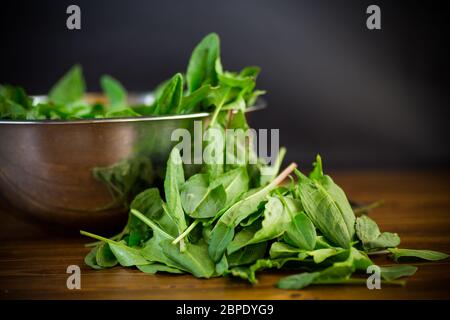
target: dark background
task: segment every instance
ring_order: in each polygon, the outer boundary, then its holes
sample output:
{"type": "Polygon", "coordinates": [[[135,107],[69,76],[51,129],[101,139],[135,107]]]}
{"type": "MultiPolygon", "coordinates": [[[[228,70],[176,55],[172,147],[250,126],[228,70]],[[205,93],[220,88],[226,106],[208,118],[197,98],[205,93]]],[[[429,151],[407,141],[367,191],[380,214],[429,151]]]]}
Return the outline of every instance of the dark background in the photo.
{"type": "Polygon", "coordinates": [[[443,1],[332,1],[263,1],[259,0],[207,1],[71,1],[15,1],[1,7],[1,63],[0,82],[23,85],[30,94],[45,93],[58,78],[74,63],[82,63],[90,91],[99,90],[98,80],[101,74],[108,73],[119,79],[131,91],[151,90],[156,84],[178,71],[184,71],[191,51],[197,42],[209,32],[216,31],[222,38],[222,61],[227,70],[236,70],[248,65],[259,65],[263,70],[258,82],[261,89],[266,89],[269,108],[252,115],[251,123],[258,128],[280,128],[281,144],[288,147],[288,160],[309,164],[317,152],[321,153],[327,167],[447,167],[449,160],[448,141],[449,61],[447,25],[450,18],[443,1]],[[66,27],[66,9],[71,3],[81,6],[82,31],[69,31],[66,27]],[[371,31],[366,28],[366,8],[370,3],[381,6],[382,30],[371,31]]]}

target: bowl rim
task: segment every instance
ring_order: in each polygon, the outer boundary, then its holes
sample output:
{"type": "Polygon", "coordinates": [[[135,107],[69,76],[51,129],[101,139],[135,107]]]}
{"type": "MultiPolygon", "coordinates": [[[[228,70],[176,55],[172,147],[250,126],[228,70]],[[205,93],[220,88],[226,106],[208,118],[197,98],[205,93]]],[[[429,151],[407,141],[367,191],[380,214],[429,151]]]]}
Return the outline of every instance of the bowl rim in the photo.
{"type": "MultiPolygon", "coordinates": [[[[183,114],[175,115],[153,116],[126,117],[104,118],[61,120],[60,119],[54,120],[50,119],[40,120],[4,120],[0,119],[0,125],[8,124],[17,125],[25,125],[29,124],[38,125],[52,125],[75,124],[84,124],[107,123],[115,123],[138,122],[174,120],[193,119],[198,119],[205,118],[211,115],[211,113],[205,112],[199,113],[183,114]]],[[[245,113],[250,112],[258,111],[266,108],[267,104],[264,98],[258,98],[255,104],[245,109],[245,113]]],[[[233,114],[237,112],[237,110],[232,110],[233,114]]]]}

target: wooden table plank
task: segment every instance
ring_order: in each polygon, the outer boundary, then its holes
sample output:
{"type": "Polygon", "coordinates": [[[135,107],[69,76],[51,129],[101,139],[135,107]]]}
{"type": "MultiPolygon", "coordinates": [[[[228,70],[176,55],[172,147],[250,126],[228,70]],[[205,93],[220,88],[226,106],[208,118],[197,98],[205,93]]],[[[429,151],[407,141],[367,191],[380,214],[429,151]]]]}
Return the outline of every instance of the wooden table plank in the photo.
{"type": "MultiPolygon", "coordinates": [[[[87,239],[79,237],[71,238],[49,235],[33,226],[27,224],[8,214],[12,209],[3,205],[1,210],[2,222],[0,230],[0,299],[7,299],[450,299],[450,261],[445,261],[430,263],[413,263],[419,267],[418,273],[409,279],[405,287],[383,286],[381,290],[369,290],[365,287],[355,286],[317,286],[297,291],[280,290],[274,286],[280,277],[291,273],[285,271],[279,272],[272,271],[259,273],[259,283],[253,286],[242,281],[231,279],[213,279],[207,280],[197,279],[189,275],[173,275],[159,274],[155,276],[144,274],[134,269],[127,269],[119,267],[107,270],[95,271],[84,265],[83,258],[87,251],[83,246],[87,239]],[[67,275],[66,268],[73,263],[81,267],[81,290],[68,290],[66,286],[67,275]]],[[[370,214],[379,224],[382,230],[400,233],[403,248],[431,249],[450,252],[450,199],[449,172],[441,172],[349,171],[332,174],[352,199],[363,202],[369,202],[383,198],[386,203],[383,207],[370,214]]],[[[376,257],[375,262],[379,264],[392,263],[384,257],[376,257]]]]}

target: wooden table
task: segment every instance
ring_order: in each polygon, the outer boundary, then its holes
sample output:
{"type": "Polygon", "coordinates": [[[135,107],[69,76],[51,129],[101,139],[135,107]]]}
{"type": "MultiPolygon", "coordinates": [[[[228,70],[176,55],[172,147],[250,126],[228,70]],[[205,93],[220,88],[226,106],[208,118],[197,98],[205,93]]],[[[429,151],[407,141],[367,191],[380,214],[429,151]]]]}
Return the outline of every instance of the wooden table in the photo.
{"type": "MultiPolygon", "coordinates": [[[[29,225],[6,213],[11,209],[3,208],[0,230],[0,299],[7,299],[450,299],[450,261],[415,263],[419,268],[418,273],[409,279],[405,287],[383,286],[381,290],[369,290],[365,287],[353,286],[317,286],[298,291],[286,291],[275,288],[275,282],[287,272],[260,272],[259,283],[253,286],[237,280],[223,279],[200,280],[188,275],[180,276],[161,274],[155,276],[144,274],[136,270],[117,267],[107,270],[95,271],[84,265],[83,259],[88,249],[84,248],[85,238],[62,238],[46,234],[35,227],[29,225]],[[66,267],[75,264],[81,267],[81,290],[68,290],[66,286],[67,276],[66,267]]],[[[408,248],[433,249],[450,253],[450,201],[449,172],[413,172],[381,171],[341,172],[333,174],[335,179],[346,191],[350,198],[363,202],[369,202],[383,198],[387,202],[383,207],[372,212],[371,216],[378,222],[382,230],[400,233],[402,241],[401,247],[408,248]]],[[[382,256],[374,260],[377,264],[392,263],[382,256]]]]}

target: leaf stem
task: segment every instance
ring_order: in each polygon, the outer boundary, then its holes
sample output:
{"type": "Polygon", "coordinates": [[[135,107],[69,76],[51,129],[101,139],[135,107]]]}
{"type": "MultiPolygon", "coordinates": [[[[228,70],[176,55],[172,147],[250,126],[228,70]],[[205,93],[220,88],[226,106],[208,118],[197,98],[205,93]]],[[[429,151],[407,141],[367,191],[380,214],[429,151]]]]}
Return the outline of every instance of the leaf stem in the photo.
{"type": "MultiPolygon", "coordinates": [[[[116,241],[120,240],[123,236],[125,234],[128,232],[128,228],[126,226],[121,232],[111,237],[110,239],[116,241]]],[[[94,241],[96,242],[91,242],[84,245],[86,247],[93,247],[101,243],[101,241],[94,241]]]]}
{"type": "Polygon", "coordinates": [[[218,105],[216,107],[212,116],[211,120],[209,124],[209,127],[212,127],[215,123],[220,112],[222,108],[225,103],[226,99],[227,99],[230,92],[230,88],[228,88],[222,99],[218,105]]]}
{"type": "Polygon", "coordinates": [[[150,227],[154,232],[158,232],[162,235],[167,239],[173,239],[173,236],[172,236],[163,230],[157,225],[152,221],[142,214],[142,213],[135,209],[131,209],[131,213],[137,217],[139,219],[150,227]]]}
{"type": "Polygon", "coordinates": [[[197,219],[182,233],[174,240],[173,240],[172,244],[176,244],[186,237],[196,226],[199,222],[200,220],[197,219]]]}
{"type": "Polygon", "coordinates": [[[382,255],[391,253],[387,250],[378,250],[380,251],[368,252],[367,255],[382,255]]]}
{"type": "Polygon", "coordinates": [[[100,241],[108,242],[109,239],[110,241],[110,239],[97,235],[91,233],[86,231],[80,230],[80,234],[87,236],[91,238],[96,239],[100,241]]]}
{"type": "Polygon", "coordinates": [[[272,182],[271,185],[275,186],[278,185],[284,181],[291,173],[297,166],[297,164],[295,163],[291,163],[288,167],[281,172],[272,182]]]}

